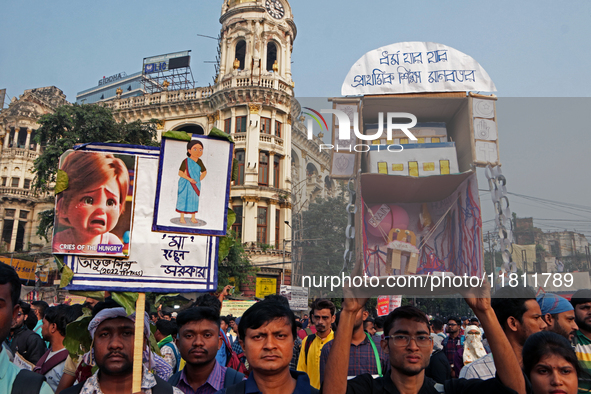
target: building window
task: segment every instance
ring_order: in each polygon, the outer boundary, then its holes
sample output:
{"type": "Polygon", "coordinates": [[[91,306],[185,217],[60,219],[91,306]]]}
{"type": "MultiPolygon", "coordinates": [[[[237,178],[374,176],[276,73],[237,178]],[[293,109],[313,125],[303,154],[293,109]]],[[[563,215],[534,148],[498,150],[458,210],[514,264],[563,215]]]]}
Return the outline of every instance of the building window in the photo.
{"type": "Polygon", "coordinates": [[[275,136],[282,138],[281,137],[281,133],[282,123],[278,121],[275,121],[275,136]]]}
{"type": "Polygon", "coordinates": [[[242,205],[238,205],[232,207],[236,215],[236,220],[234,224],[232,225],[232,229],[234,232],[237,240],[240,241],[242,240],[242,223],[243,207],[242,205]]]}
{"type": "Polygon", "coordinates": [[[236,60],[237,58],[240,63],[239,68],[239,70],[244,70],[245,68],[246,43],[244,40],[240,40],[236,45],[235,54],[235,58],[236,60]]]}
{"type": "Polygon", "coordinates": [[[257,243],[262,244],[267,244],[267,207],[258,207],[257,212],[257,243]]]}
{"type": "Polygon", "coordinates": [[[2,177],[1,182],[1,186],[5,187],[7,186],[7,182],[8,178],[6,177],[2,177]]]}
{"type": "Polygon", "coordinates": [[[243,150],[238,150],[237,152],[236,150],[236,155],[238,170],[237,177],[235,181],[235,185],[243,185],[244,183],[245,171],[245,151],[243,150]]]}
{"type": "Polygon", "coordinates": [[[279,235],[280,231],[280,210],[276,210],[275,225],[275,245],[276,249],[279,249],[280,245],[280,239],[279,235]]]}
{"type": "Polygon", "coordinates": [[[274,158],[273,168],[274,174],[273,183],[273,187],[278,188],[279,188],[280,181],[279,183],[280,177],[280,157],[276,155],[274,158]]]}
{"type": "Polygon", "coordinates": [[[15,177],[13,177],[12,180],[11,187],[15,188],[19,186],[19,183],[20,179],[15,177]]]}
{"type": "Polygon", "coordinates": [[[224,121],[224,132],[230,134],[231,132],[231,118],[229,118],[224,121]]]}
{"type": "Polygon", "coordinates": [[[24,182],[24,184],[23,188],[26,189],[30,189],[31,180],[29,179],[25,179],[24,182]]]}
{"type": "Polygon", "coordinates": [[[269,42],[267,45],[267,65],[266,70],[269,71],[273,71],[273,65],[277,59],[277,45],[273,42],[269,42]]]}
{"type": "Polygon", "coordinates": [[[247,131],[246,124],[247,117],[245,116],[238,116],[240,117],[236,117],[236,128],[235,132],[238,133],[244,133],[247,131]]]}
{"type": "Polygon", "coordinates": [[[260,119],[261,127],[260,129],[261,133],[267,134],[271,134],[271,120],[270,118],[262,117],[260,119]]]}
{"type": "Polygon", "coordinates": [[[260,152],[259,157],[259,162],[258,181],[259,185],[263,185],[267,186],[268,185],[269,173],[269,154],[266,152],[260,152]]]}
{"type": "Polygon", "coordinates": [[[14,218],[16,210],[14,209],[5,209],[5,217],[10,218],[14,218]]]}
{"type": "Polygon", "coordinates": [[[19,213],[19,218],[25,220],[28,218],[28,217],[29,212],[28,211],[24,211],[22,209],[19,213]]]}

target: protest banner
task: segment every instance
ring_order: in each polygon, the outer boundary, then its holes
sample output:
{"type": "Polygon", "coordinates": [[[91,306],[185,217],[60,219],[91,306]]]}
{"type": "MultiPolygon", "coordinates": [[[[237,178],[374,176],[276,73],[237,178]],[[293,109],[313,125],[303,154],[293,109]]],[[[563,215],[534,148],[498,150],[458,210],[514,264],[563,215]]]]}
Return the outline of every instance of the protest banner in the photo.
{"type": "Polygon", "coordinates": [[[308,311],[308,297],[309,289],[306,287],[291,286],[285,285],[280,285],[280,294],[288,299],[290,307],[290,309],[297,311],[308,311]]]}

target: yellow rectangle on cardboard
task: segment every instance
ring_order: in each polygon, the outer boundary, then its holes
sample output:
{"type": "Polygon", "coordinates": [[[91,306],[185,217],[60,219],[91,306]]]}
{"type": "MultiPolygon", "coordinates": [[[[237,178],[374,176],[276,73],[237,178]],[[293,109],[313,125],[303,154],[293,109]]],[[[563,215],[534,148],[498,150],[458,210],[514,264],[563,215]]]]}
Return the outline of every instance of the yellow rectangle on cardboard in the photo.
{"type": "Polygon", "coordinates": [[[276,294],[277,290],[277,279],[273,278],[257,277],[256,280],[256,298],[263,298],[268,295],[276,294]]]}
{"type": "Polygon", "coordinates": [[[37,263],[19,259],[12,259],[12,260],[8,257],[0,257],[0,261],[4,263],[13,267],[17,273],[20,279],[25,280],[35,280],[35,274],[37,263]]]}

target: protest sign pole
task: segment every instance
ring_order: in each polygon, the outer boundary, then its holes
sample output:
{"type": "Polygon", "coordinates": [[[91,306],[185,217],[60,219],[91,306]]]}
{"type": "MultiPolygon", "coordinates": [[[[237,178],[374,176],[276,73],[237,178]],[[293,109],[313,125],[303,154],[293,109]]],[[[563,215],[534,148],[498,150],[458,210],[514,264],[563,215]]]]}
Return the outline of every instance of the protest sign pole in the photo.
{"type": "Polygon", "coordinates": [[[142,360],[144,339],[144,322],[145,300],[145,293],[138,293],[138,297],[136,303],[136,310],[135,333],[134,344],[133,367],[133,372],[132,393],[136,393],[141,391],[141,386],[143,374],[142,368],[143,364],[142,360]]]}

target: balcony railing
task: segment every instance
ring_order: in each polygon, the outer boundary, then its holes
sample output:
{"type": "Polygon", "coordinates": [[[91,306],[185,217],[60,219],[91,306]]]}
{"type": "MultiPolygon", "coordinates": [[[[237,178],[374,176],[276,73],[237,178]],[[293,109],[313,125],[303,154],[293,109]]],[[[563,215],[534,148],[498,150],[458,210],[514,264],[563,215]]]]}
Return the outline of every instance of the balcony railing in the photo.
{"type": "Polygon", "coordinates": [[[4,157],[10,158],[19,157],[27,159],[35,159],[40,155],[34,150],[30,150],[18,148],[4,148],[1,152],[1,156],[4,157]]]}

